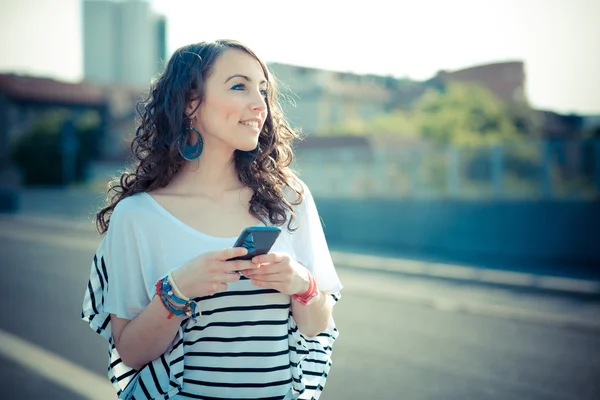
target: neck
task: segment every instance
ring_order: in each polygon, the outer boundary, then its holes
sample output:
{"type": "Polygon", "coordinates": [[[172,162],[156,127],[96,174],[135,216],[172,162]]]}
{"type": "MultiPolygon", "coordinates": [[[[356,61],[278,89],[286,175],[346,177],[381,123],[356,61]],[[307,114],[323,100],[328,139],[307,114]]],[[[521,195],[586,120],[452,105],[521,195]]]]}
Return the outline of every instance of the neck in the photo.
{"type": "Polygon", "coordinates": [[[212,196],[232,190],[243,188],[243,184],[239,181],[234,162],[234,155],[229,151],[220,152],[213,148],[213,151],[204,151],[198,159],[193,161],[187,161],[182,169],[173,180],[172,186],[179,188],[181,193],[192,195],[210,194],[212,196]]]}

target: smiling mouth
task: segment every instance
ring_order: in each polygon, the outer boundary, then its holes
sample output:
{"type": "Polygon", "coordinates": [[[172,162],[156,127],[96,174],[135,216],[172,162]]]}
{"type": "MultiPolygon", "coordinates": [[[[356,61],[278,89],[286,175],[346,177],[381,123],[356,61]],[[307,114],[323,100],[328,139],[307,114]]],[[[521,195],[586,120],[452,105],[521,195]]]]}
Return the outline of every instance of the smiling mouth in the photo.
{"type": "Polygon", "coordinates": [[[258,129],[259,127],[259,123],[256,121],[248,121],[244,122],[240,122],[240,124],[253,128],[258,129]]]}

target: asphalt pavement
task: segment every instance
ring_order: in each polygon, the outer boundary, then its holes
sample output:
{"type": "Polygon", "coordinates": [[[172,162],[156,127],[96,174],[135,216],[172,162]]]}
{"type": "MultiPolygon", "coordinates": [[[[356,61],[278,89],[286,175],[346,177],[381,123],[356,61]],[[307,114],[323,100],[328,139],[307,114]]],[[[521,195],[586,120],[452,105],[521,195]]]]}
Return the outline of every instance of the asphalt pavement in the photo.
{"type": "MultiPolygon", "coordinates": [[[[600,364],[597,357],[600,349],[600,299],[592,292],[581,292],[469,280],[461,278],[438,277],[353,262],[350,266],[339,265],[338,270],[345,287],[334,314],[340,333],[334,349],[334,364],[322,399],[422,399],[426,400],[481,399],[600,399],[600,364]]],[[[92,208],[88,196],[50,192],[30,195],[27,206],[17,215],[0,215],[0,252],[4,255],[2,263],[3,278],[0,282],[0,301],[6,306],[0,316],[3,349],[0,355],[0,372],[3,398],[26,399],[83,399],[110,398],[110,385],[106,377],[106,343],[80,319],[81,305],[93,253],[99,241],[87,216],[92,208]]],[[[385,267],[393,264],[390,260],[360,259],[364,262],[379,262],[385,267]]]]}

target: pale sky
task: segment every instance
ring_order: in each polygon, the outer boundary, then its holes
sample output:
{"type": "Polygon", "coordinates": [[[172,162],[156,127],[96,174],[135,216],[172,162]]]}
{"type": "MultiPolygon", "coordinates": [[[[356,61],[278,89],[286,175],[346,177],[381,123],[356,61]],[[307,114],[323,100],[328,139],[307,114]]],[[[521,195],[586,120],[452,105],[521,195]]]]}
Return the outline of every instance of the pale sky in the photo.
{"type": "MultiPolygon", "coordinates": [[[[234,0],[153,0],[154,7],[168,16],[168,52],[188,43],[219,38],[233,38],[246,43],[265,60],[343,71],[425,79],[431,77],[440,69],[452,70],[485,63],[510,60],[523,60],[526,64],[527,96],[534,107],[565,112],[600,113],[600,0],[422,0],[404,1],[368,0],[349,7],[349,1],[327,0],[306,0],[294,2],[279,0],[248,1],[234,0]]],[[[9,71],[76,81],[82,78],[81,0],[0,0],[0,71],[9,71]]]]}

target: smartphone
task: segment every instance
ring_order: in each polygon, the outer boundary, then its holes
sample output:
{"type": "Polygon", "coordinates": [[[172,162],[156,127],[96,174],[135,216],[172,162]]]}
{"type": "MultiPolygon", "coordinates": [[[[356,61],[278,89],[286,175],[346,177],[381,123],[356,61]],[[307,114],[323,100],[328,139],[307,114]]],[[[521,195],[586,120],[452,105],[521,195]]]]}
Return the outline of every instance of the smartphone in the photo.
{"type": "Polygon", "coordinates": [[[249,250],[246,255],[232,258],[227,261],[238,260],[249,260],[258,255],[262,255],[268,253],[278,237],[281,231],[280,227],[270,226],[252,226],[244,229],[232,247],[244,247],[249,250]]]}

